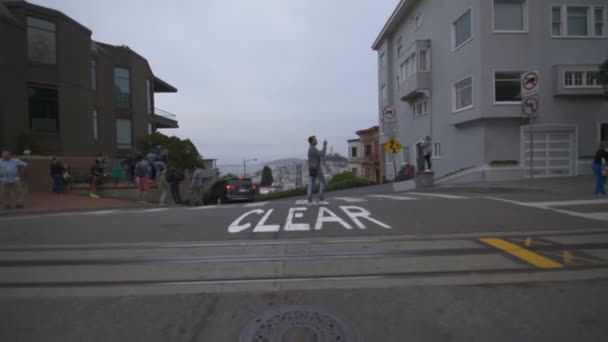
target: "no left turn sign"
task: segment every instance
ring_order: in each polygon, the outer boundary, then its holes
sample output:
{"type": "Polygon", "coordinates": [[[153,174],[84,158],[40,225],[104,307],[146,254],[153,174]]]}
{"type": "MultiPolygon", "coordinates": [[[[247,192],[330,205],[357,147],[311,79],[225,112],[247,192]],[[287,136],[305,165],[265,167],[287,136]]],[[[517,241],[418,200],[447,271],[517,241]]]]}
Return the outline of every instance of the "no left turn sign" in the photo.
{"type": "Polygon", "coordinates": [[[385,106],[383,110],[383,116],[386,121],[394,121],[396,114],[395,115],[395,110],[390,106],[385,106]]]}
{"type": "Polygon", "coordinates": [[[522,113],[529,117],[535,116],[538,112],[539,108],[539,102],[538,97],[534,96],[531,96],[526,98],[522,100],[522,113]]]}

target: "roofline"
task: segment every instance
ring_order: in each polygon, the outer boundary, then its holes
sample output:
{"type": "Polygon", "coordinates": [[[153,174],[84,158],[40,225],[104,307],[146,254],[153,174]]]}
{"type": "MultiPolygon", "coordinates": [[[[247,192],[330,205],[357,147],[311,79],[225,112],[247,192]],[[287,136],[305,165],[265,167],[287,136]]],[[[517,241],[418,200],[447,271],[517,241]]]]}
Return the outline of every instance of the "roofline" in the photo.
{"type": "Polygon", "coordinates": [[[383,40],[387,34],[391,33],[395,23],[410,9],[408,5],[412,4],[415,0],[401,0],[383,27],[381,31],[372,46],[372,50],[378,50],[383,40]]]}
{"type": "Polygon", "coordinates": [[[379,126],[376,125],[369,128],[360,130],[355,133],[358,135],[359,135],[367,133],[372,133],[376,131],[379,131],[379,126]]]}
{"type": "Polygon", "coordinates": [[[351,142],[358,142],[361,140],[359,139],[351,139],[346,141],[350,143],[351,142]]]}
{"type": "Polygon", "coordinates": [[[87,27],[83,25],[74,19],[68,16],[62,12],[54,9],[34,4],[30,3],[26,1],[5,1],[4,4],[7,9],[16,8],[25,8],[29,10],[39,11],[42,12],[46,12],[54,16],[63,18],[63,19],[74,24],[81,29],[91,35],[92,31],[87,27]]]}

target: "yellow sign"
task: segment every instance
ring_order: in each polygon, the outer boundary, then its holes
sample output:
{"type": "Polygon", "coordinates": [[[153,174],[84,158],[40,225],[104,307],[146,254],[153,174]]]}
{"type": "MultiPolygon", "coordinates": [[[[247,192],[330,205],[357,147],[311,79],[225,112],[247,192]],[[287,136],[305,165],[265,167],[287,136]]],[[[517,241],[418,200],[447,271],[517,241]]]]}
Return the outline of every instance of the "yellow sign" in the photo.
{"type": "Polygon", "coordinates": [[[384,144],[384,149],[385,151],[393,154],[397,154],[402,149],[402,145],[396,139],[392,138],[389,141],[384,144]]]}

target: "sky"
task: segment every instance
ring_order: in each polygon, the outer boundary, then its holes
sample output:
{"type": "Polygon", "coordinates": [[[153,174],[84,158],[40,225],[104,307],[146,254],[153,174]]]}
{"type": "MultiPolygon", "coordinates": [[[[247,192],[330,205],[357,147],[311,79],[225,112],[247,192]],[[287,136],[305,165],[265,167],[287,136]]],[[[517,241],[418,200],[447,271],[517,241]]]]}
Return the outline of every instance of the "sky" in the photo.
{"type": "Polygon", "coordinates": [[[377,55],[370,47],[399,0],[162,0],[31,0],[29,2],[59,10],[90,29],[94,40],[116,45],[127,45],[147,59],[155,75],[178,88],[178,93],[156,94],[155,106],[177,115],[180,127],[162,133],[191,139],[204,157],[219,159],[218,164],[234,164],[256,157],[260,162],[292,157],[305,159],[308,146],[307,137],[314,134],[321,140],[326,139],[335,152],[347,155],[347,140],[356,137],[355,131],[377,125],[378,102],[377,55]]]}

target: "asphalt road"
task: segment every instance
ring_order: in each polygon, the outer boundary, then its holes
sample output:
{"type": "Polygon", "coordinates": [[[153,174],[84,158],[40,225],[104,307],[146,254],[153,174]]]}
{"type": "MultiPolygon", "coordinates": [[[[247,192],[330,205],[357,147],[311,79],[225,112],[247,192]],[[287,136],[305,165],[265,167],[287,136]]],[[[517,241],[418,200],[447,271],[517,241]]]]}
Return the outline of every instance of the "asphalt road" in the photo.
{"type": "Polygon", "coordinates": [[[326,202],[309,208],[301,198],[272,202],[191,208],[181,207],[54,213],[0,217],[0,340],[13,341],[279,341],[571,341],[607,341],[608,265],[608,199],[537,191],[470,191],[454,189],[429,193],[393,193],[385,186],[331,193],[326,202]]]}

